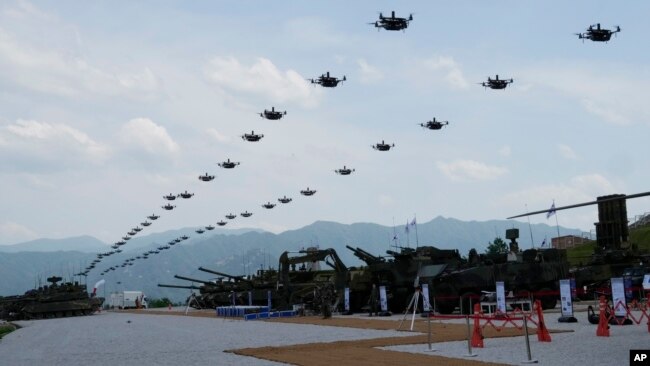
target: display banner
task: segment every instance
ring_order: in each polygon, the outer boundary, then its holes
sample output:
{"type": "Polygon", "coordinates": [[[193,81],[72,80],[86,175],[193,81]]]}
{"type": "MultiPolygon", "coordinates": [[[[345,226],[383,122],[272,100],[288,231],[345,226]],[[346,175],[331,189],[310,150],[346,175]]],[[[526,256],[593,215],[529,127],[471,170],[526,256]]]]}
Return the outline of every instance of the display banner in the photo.
{"type": "Polygon", "coordinates": [[[271,290],[268,290],[267,292],[268,306],[270,312],[272,308],[272,295],[271,290]]]}
{"type": "Polygon", "coordinates": [[[344,310],[347,312],[351,311],[350,310],[350,290],[347,286],[344,290],[344,310]]]}
{"type": "Polygon", "coordinates": [[[561,312],[562,316],[567,317],[573,317],[572,296],[572,289],[570,280],[563,279],[559,281],[560,285],[561,307],[561,312]]]}
{"type": "Polygon", "coordinates": [[[379,287],[380,297],[380,301],[381,311],[383,312],[387,312],[388,310],[387,301],[387,297],[386,290],[385,286],[381,286],[379,287]]]}
{"type": "Polygon", "coordinates": [[[236,296],[235,292],[231,292],[231,300],[232,306],[235,306],[236,304],[236,296]]]}
{"type": "Polygon", "coordinates": [[[432,309],[430,309],[429,296],[429,292],[428,283],[427,285],[426,283],[421,285],[422,296],[423,300],[423,310],[424,312],[428,312],[432,309]]]}
{"type": "Polygon", "coordinates": [[[612,306],[615,308],[614,316],[626,316],[626,304],[625,293],[624,282],[623,278],[611,278],[611,284],[613,304],[612,306]]]}
{"type": "Polygon", "coordinates": [[[249,291],[248,294],[248,305],[251,306],[253,305],[253,300],[252,291],[249,291]]]}
{"type": "Polygon", "coordinates": [[[505,289],[504,282],[499,280],[496,284],[497,307],[498,311],[505,314],[506,312],[506,308],[505,289]]]}
{"type": "Polygon", "coordinates": [[[650,290],[650,274],[645,274],[644,277],[643,282],[643,286],[644,290],[650,290]]]}

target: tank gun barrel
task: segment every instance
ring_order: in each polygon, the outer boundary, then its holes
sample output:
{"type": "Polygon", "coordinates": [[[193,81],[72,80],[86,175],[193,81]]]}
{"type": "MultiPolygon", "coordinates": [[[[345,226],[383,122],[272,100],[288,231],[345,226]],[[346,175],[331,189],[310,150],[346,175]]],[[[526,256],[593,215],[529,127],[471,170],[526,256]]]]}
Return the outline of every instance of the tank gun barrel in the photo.
{"type": "Polygon", "coordinates": [[[244,282],[251,283],[253,282],[249,280],[242,277],[244,276],[236,276],[227,274],[222,272],[216,271],[202,267],[197,268],[201,271],[217,275],[217,276],[221,276],[232,279],[237,282],[244,282]]]}
{"type": "Polygon", "coordinates": [[[348,245],[345,247],[352,251],[355,256],[365,262],[369,265],[375,263],[383,262],[384,258],[376,256],[375,256],[364,250],[358,247],[354,248],[348,245]]]}
{"type": "Polygon", "coordinates": [[[178,279],[194,282],[198,282],[208,285],[214,284],[211,282],[198,279],[191,278],[178,275],[173,276],[178,279]]]}
{"type": "Polygon", "coordinates": [[[174,285],[162,284],[158,284],[158,287],[171,288],[191,289],[194,290],[200,290],[201,288],[196,286],[192,286],[174,285]]]}

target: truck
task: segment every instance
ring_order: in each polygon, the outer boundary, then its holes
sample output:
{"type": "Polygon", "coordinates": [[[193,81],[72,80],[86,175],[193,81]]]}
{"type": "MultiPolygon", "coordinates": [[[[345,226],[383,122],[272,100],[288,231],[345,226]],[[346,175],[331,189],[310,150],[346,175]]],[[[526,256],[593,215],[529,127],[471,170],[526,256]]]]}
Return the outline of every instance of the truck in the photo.
{"type": "Polygon", "coordinates": [[[138,304],[142,308],[146,308],[148,307],[146,295],[141,291],[122,291],[120,292],[111,293],[110,304],[111,308],[126,309],[133,309],[138,308],[138,304]]]}

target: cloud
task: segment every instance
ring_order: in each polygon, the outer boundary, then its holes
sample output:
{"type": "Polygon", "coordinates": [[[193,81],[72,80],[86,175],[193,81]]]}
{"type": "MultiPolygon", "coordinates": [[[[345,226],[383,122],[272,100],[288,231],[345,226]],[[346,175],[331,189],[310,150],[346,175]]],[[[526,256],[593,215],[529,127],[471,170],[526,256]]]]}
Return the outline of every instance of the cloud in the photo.
{"type": "Polygon", "coordinates": [[[206,78],[224,92],[231,92],[258,95],[279,103],[296,102],[309,107],[317,105],[320,93],[318,89],[312,87],[305,78],[293,70],[281,71],[269,60],[265,58],[259,58],[250,66],[243,65],[234,57],[223,58],[215,57],[208,64],[205,69],[206,78]]]}
{"type": "Polygon", "coordinates": [[[378,68],[367,63],[366,59],[357,59],[357,63],[360,68],[361,75],[360,76],[360,81],[363,83],[372,83],[383,79],[383,74],[378,68]]]}
{"type": "Polygon", "coordinates": [[[1,223],[0,224],[0,237],[4,243],[2,244],[8,244],[20,242],[28,240],[36,239],[38,237],[37,233],[23,225],[10,221],[6,221],[1,223]]]}
{"type": "Polygon", "coordinates": [[[159,125],[147,118],[135,118],[126,123],[122,128],[120,132],[120,136],[123,142],[128,145],[135,148],[140,149],[152,154],[159,154],[161,151],[170,154],[176,154],[180,149],[179,145],[174,141],[168,133],[165,127],[159,125]]]}
{"type": "Polygon", "coordinates": [[[529,204],[544,205],[548,204],[549,206],[554,199],[557,206],[559,206],[594,200],[598,195],[610,194],[616,191],[616,187],[608,180],[600,174],[588,174],[575,176],[569,179],[569,181],[564,183],[540,185],[511,193],[505,195],[503,201],[507,204],[521,205],[522,201],[529,204]]]}
{"type": "Polygon", "coordinates": [[[214,128],[207,128],[206,133],[211,137],[218,142],[223,143],[227,143],[231,141],[230,137],[223,134],[214,128]]]}
{"type": "Polygon", "coordinates": [[[558,144],[557,147],[561,155],[565,158],[569,160],[578,160],[579,158],[575,152],[572,148],[566,145],[562,144],[558,144]]]}
{"type": "Polygon", "coordinates": [[[629,120],[620,112],[611,107],[603,106],[596,102],[588,99],[584,99],[580,102],[587,112],[599,117],[604,120],[613,124],[621,125],[625,125],[629,123],[629,120]]]}
{"type": "Polygon", "coordinates": [[[511,150],[510,146],[506,145],[504,145],[498,151],[501,156],[508,157],[511,155],[511,150]]]}
{"type": "Polygon", "coordinates": [[[506,168],[494,166],[490,166],[480,162],[469,160],[457,160],[451,163],[437,162],[436,164],[439,170],[450,179],[456,181],[480,181],[493,180],[504,174],[508,171],[506,168]]]}
{"type": "Polygon", "coordinates": [[[413,76],[421,80],[423,74],[426,75],[430,74],[437,79],[443,79],[448,85],[454,89],[464,89],[468,88],[469,84],[463,74],[459,64],[451,56],[438,56],[434,58],[414,60],[415,68],[410,71],[414,73],[413,76]]]}
{"type": "Polygon", "coordinates": [[[110,149],[105,145],[94,140],[85,133],[66,124],[54,124],[32,120],[24,120],[20,119],[13,124],[0,128],[0,139],[5,141],[0,145],[0,149],[8,149],[21,156],[30,156],[38,160],[82,160],[94,163],[102,163],[110,156],[110,149]]]}
{"type": "Polygon", "coordinates": [[[378,198],[378,201],[381,206],[392,206],[395,202],[394,198],[391,196],[385,194],[381,194],[378,198]]]}

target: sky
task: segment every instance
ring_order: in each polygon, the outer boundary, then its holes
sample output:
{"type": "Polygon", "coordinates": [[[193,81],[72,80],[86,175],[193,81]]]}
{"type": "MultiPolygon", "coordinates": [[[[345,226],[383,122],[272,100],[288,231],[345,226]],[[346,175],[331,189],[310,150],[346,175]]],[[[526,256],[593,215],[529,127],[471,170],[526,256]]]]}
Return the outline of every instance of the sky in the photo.
{"type": "MultiPolygon", "coordinates": [[[[36,2],[8,0],[0,5],[0,246],[34,239],[92,235],[110,244],[154,213],[162,215],[145,233],[213,224],[229,213],[251,212],[255,215],[230,221],[228,228],[256,228],[276,232],[300,228],[318,220],[404,225],[416,215],[420,223],[440,216],[479,221],[501,219],[521,213],[594,200],[597,196],[618,193],[630,194],[650,191],[648,165],[650,50],[646,45],[648,1],[573,1],[400,1],[270,1],[52,1],[36,2]],[[599,21],[606,29],[619,25],[623,31],[609,43],[583,42],[574,34],[599,21]],[[405,32],[378,31],[368,23],[391,11],[415,18],[405,32]],[[348,80],[332,90],[312,85],[306,80],[328,72],[348,80]],[[515,81],[505,90],[487,90],[477,84],[496,74],[515,81]],[[175,201],[175,210],[163,211],[163,195],[186,191],[196,194],[190,200],[175,201]],[[262,120],[258,113],[273,106],[288,113],[279,121],[262,120]],[[434,117],[450,123],[438,132],[418,126],[434,117]],[[294,201],[267,211],[260,206],[285,195],[294,201]],[[259,143],[244,142],[239,136],[252,130],[265,136],[259,143]],[[396,144],[389,152],[374,151],[370,146],[382,140],[396,144]],[[216,164],[229,158],[242,164],[228,171],[216,164]],[[333,173],[344,165],[356,169],[349,177],[333,173]],[[217,176],[213,182],[200,182],[197,176],[206,172],[217,176]],[[313,197],[300,196],[299,191],[308,187],[318,190],[313,197]]],[[[557,212],[558,224],[589,232],[598,218],[595,206],[557,212]]],[[[650,212],[650,198],[629,200],[628,217],[650,212]]],[[[530,222],[555,225],[555,219],[531,215],[530,222]]]]}

